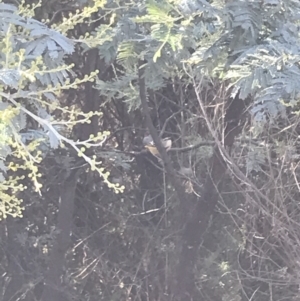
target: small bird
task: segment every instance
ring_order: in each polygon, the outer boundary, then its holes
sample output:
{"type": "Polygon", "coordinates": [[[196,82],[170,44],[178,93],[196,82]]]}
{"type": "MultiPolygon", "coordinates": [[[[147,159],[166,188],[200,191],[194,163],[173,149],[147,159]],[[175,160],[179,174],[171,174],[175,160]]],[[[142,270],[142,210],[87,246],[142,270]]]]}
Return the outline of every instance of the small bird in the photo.
{"type": "MultiPolygon", "coordinates": [[[[152,135],[149,135],[144,137],[143,142],[144,146],[151,154],[159,159],[160,159],[160,155],[155,145],[151,136],[152,135]]],[[[166,150],[167,151],[169,151],[172,145],[172,142],[170,138],[165,138],[161,140],[161,142],[163,146],[166,150]]]]}

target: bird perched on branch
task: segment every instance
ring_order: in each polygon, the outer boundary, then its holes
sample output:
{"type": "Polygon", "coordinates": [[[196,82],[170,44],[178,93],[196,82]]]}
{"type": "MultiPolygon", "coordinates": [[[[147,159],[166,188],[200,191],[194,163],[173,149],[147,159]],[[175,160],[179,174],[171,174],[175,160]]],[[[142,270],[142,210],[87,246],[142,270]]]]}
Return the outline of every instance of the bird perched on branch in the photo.
{"type": "MultiPolygon", "coordinates": [[[[143,142],[144,146],[151,154],[159,159],[160,159],[160,155],[157,149],[151,136],[152,135],[149,135],[144,137],[143,142]]],[[[161,142],[166,151],[167,151],[171,148],[172,144],[172,143],[171,139],[167,138],[163,138],[165,139],[161,139],[161,142]]]]}

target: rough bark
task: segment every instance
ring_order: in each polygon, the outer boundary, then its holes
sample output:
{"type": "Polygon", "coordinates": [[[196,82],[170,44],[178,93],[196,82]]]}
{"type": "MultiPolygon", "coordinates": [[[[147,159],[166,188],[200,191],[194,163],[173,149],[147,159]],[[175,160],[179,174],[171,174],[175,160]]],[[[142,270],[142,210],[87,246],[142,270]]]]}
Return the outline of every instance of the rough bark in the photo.
{"type": "Polygon", "coordinates": [[[58,300],[62,301],[70,299],[64,294],[64,290],[62,284],[62,279],[65,262],[65,255],[68,249],[70,242],[70,237],[72,226],[75,194],[78,176],[78,172],[73,171],[69,177],[61,187],[61,195],[58,215],[57,226],[59,233],[51,251],[50,250],[49,268],[45,275],[44,287],[41,299],[43,301],[56,301],[58,300]]]}
{"type": "Polygon", "coordinates": [[[24,292],[24,273],[22,269],[22,265],[20,261],[21,254],[20,253],[20,248],[19,244],[16,239],[17,235],[20,231],[20,227],[19,226],[18,221],[9,219],[5,223],[7,227],[5,233],[7,237],[2,236],[2,241],[6,240],[7,247],[6,252],[8,263],[7,273],[10,278],[10,280],[5,290],[5,293],[2,299],[6,301],[13,300],[17,300],[24,292]]]}

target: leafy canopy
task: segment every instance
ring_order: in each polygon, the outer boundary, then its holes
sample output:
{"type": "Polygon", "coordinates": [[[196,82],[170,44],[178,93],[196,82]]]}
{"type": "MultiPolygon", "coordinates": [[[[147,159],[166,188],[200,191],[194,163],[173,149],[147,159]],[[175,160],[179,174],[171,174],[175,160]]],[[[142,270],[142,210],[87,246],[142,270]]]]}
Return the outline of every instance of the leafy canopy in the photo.
{"type": "MultiPolygon", "coordinates": [[[[22,183],[26,176],[30,178],[37,192],[41,192],[42,185],[39,180],[42,175],[39,171],[39,165],[49,152],[60,147],[72,147],[90,166],[91,170],[97,171],[103,178],[106,183],[118,193],[124,188],[108,181],[108,173],[104,171],[101,162],[97,161],[96,157],[90,158],[85,153],[87,148],[101,145],[109,133],[105,131],[84,141],[75,141],[71,139],[72,128],[79,123],[90,123],[90,118],[94,115],[102,116],[100,112],[93,112],[83,113],[76,107],[62,106],[60,101],[63,91],[70,89],[77,89],[81,84],[95,79],[97,71],[81,79],[73,77],[72,66],[65,64],[65,57],[74,51],[74,42],[61,33],[32,18],[34,10],[38,5],[30,7],[22,3],[19,9],[12,5],[0,3],[0,50],[0,138],[1,143],[0,172],[0,218],[6,218],[8,214],[14,217],[22,215],[21,200],[17,198],[18,193],[27,188],[22,183]],[[61,115],[54,115],[55,111],[60,111],[61,115]]],[[[70,18],[67,23],[70,28],[84,19],[79,16],[74,19],[70,18]]],[[[88,13],[98,10],[97,5],[88,13]]]]}

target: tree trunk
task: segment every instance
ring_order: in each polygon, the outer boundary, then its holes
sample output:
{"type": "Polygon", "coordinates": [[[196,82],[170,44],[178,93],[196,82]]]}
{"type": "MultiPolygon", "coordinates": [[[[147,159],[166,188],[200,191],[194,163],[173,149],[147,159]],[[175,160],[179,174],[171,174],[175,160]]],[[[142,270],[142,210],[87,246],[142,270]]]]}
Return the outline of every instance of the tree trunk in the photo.
{"type": "Polygon", "coordinates": [[[22,270],[22,264],[20,261],[20,244],[16,241],[17,233],[20,233],[20,229],[19,224],[17,220],[12,220],[12,218],[8,218],[5,222],[7,227],[6,229],[7,233],[7,237],[2,237],[3,243],[6,238],[6,254],[8,262],[7,274],[11,278],[5,290],[5,293],[3,297],[3,301],[12,301],[16,300],[21,297],[22,294],[24,294],[24,286],[26,283],[24,279],[24,273],[22,270]]]}
{"type": "MultiPolygon", "coordinates": [[[[216,146],[214,150],[210,165],[210,172],[205,182],[203,192],[197,203],[195,210],[193,210],[191,217],[187,222],[182,235],[182,248],[179,257],[179,262],[177,266],[175,285],[173,292],[175,292],[175,300],[185,301],[196,300],[202,300],[197,297],[194,275],[194,268],[196,264],[198,249],[203,235],[207,228],[210,219],[218,202],[218,187],[227,170],[226,165],[218,147],[216,146]]],[[[244,109],[244,102],[237,97],[232,100],[226,111],[225,118],[225,125],[226,123],[224,145],[226,149],[230,149],[232,147],[235,137],[240,133],[241,127],[238,126],[244,109]]],[[[183,219],[180,224],[185,224],[183,219]]],[[[183,207],[181,211],[187,210],[183,207]]],[[[188,215],[184,214],[182,219],[188,215]]]]}
{"type": "Polygon", "coordinates": [[[46,274],[43,291],[41,299],[43,301],[58,301],[68,300],[67,296],[64,295],[64,290],[62,286],[62,278],[64,269],[65,255],[69,247],[73,216],[75,193],[77,184],[78,172],[72,172],[69,177],[61,188],[61,195],[58,215],[57,228],[59,233],[50,254],[49,264],[49,268],[46,274]]]}

